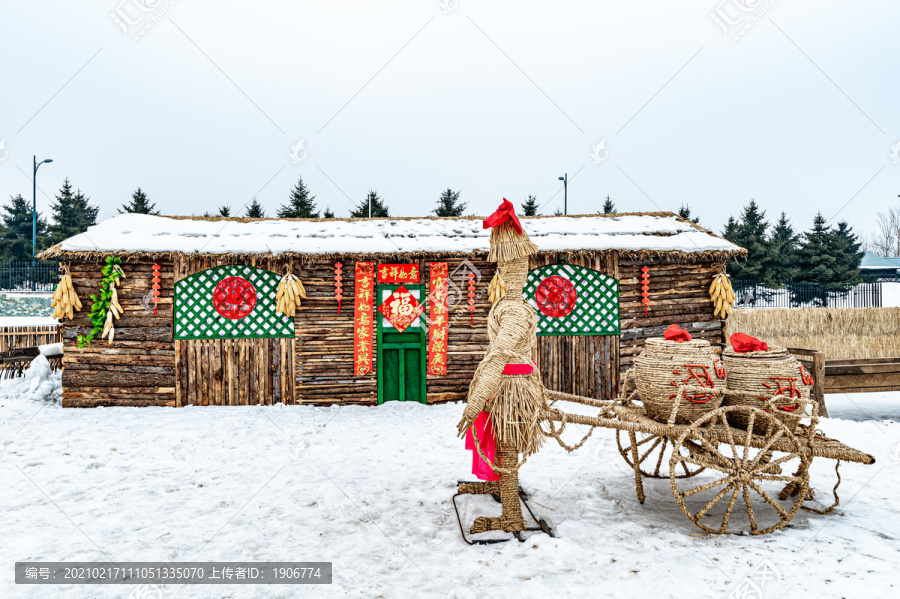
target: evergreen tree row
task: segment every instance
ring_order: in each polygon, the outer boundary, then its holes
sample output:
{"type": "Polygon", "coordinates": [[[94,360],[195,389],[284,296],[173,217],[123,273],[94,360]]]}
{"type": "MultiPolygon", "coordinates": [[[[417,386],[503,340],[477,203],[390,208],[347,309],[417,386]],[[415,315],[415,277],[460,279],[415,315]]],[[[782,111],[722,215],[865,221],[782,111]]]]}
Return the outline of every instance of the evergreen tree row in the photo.
{"type": "Polygon", "coordinates": [[[832,228],[820,212],[815,215],[811,230],[797,234],[783,211],[773,228],[763,212],[753,199],[743,208],[739,219],[730,216],[723,233],[724,238],[748,250],[746,259],[733,260],[728,262],[728,272],[735,279],[756,279],[769,288],[780,288],[790,280],[821,283],[826,291],[843,291],[861,282],[859,267],[863,255],[858,237],[847,222],[842,221],[832,228]]]}

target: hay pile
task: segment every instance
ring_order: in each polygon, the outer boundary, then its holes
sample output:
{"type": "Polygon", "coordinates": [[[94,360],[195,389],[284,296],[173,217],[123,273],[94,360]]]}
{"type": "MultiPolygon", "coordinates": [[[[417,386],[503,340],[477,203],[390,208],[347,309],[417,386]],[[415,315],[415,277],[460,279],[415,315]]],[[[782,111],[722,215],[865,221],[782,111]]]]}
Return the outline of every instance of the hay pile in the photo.
{"type": "Polygon", "coordinates": [[[795,309],[737,309],[727,320],[728,333],[743,332],[763,340],[772,345],[813,349],[824,351],[827,359],[847,359],[893,357],[900,356],[900,308],[799,308],[795,309]]]}

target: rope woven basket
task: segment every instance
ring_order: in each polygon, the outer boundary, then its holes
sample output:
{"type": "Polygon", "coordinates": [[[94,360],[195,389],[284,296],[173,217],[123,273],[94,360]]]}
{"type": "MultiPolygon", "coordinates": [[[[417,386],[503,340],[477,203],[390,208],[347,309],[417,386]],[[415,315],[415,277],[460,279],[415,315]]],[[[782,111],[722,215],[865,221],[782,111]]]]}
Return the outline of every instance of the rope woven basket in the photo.
{"type": "Polygon", "coordinates": [[[724,379],[725,373],[708,341],[702,340],[693,340],[680,343],[659,338],[647,339],[645,348],[635,360],[635,381],[638,393],[648,416],[656,421],[671,424],[688,424],[705,414],[720,407],[726,388],[724,379]]]}
{"type": "MultiPolygon", "coordinates": [[[[735,405],[753,407],[767,411],[774,410],[774,415],[793,432],[797,427],[803,414],[802,405],[798,400],[809,400],[811,395],[811,378],[803,370],[799,362],[784,347],[773,347],[766,351],[739,353],[729,346],[723,353],[723,360],[728,374],[726,395],[723,406],[735,405]]],[[[747,415],[731,414],[727,417],[730,425],[742,429],[747,429],[747,415]]]]}

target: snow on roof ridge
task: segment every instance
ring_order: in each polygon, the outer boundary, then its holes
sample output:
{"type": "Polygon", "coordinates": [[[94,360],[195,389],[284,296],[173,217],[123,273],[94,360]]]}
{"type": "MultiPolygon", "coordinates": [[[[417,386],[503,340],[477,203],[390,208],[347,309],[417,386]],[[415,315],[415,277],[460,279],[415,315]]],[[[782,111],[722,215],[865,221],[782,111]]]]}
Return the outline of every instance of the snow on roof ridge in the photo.
{"type": "MultiPolygon", "coordinates": [[[[201,217],[174,217],[138,214],[121,214],[106,220],[48,250],[45,257],[84,252],[243,254],[434,254],[467,254],[487,251],[490,231],[482,228],[479,217],[401,217],[349,219],[257,219],[201,217]]],[[[670,213],[624,213],[612,215],[578,215],[523,217],[524,226],[541,251],[603,251],[607,250],[697,253],[709,252],[742,253],[740,248],[693,223],[670,213]]]]}

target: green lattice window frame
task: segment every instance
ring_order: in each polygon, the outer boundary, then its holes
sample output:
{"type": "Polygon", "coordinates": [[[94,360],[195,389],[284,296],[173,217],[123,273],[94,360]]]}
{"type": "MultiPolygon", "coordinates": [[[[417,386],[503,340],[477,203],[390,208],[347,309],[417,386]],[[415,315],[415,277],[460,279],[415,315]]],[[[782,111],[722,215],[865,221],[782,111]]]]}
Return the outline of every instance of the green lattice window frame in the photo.
{"type": "Polygon", "coordinates": [[[293,319],[276,312],[276,290],[281,277],[276,273],[248,265],[233,264],[214,267],[190,275],[175,283],[173,319],[173,335],[175,340],[215,339],[293,338],[295,334],[293,319]],[[256,289],[257,301],[251,313],[238,320],[231,320],[219,315],[213,304],[213,290],[224,279],[231,276],[241,277],[249,281],[256,289]]]}
{"type": "Polygon", "coordinates": [[[538,317],[537,335],[543,336],[578,335],[620,335],[619,281],[601,272],[585,267],[569,264],[553,264],[537,268],[529,272],[523,292],[523,296],[536,310],[538,317]],[[574,286],[578,295],[576,306],[568,315],[557,317],[549,317],[538,309],[535,295],[539,285],[546,278],[554,275],[568,279],[574,286]]]}

